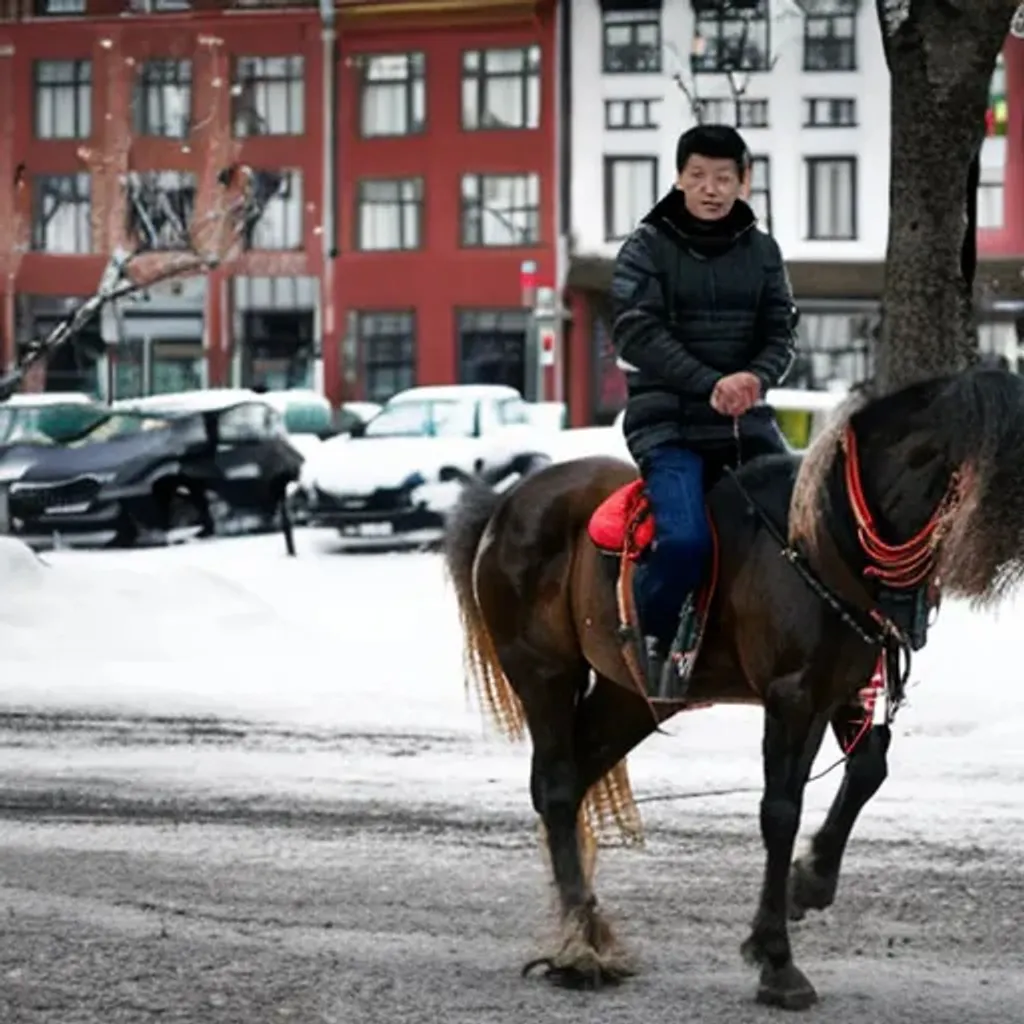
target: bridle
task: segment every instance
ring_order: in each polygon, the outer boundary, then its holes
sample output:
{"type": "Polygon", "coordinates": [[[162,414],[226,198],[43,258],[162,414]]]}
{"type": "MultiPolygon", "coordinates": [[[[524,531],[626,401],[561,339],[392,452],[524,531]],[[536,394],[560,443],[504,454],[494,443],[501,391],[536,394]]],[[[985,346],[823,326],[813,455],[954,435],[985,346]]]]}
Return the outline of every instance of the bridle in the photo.
{"type": "Polygon", "coordinates": [[[961,478],[958,472],[953,472],[945,493],[929,520],[915,535],[902,544],[892,545],[882,539],[867,503],[862,484],[856,436],[851,426],[847,425],[840,441],[845,463],[844,479],[847,496],[857,529],[857,540],[868,564],[862,571],[863,577],[875,579],[882,584],[895,590],[911,590],[924,584],[933,576],[941,542],[948,528],[949,521],[961,498],[961,478]]]}

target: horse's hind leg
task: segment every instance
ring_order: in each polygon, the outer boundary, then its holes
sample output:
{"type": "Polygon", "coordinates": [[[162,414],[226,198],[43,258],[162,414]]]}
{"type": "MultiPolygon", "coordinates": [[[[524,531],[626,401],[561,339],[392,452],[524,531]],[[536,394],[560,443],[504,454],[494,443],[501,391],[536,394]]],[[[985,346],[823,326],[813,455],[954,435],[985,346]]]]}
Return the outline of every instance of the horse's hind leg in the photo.
{"type": "Polygon", "coordinates": [[[542,664],[540,659],[500,651],[500,659],[522,702],[533,743],[530,789],[534,808],[543,822],[559,903],[561,932],[554,954],[527,963],[524,973],[536,966],[546,966],[548,978],[557,983],[571,987],[594,987],[623,979],[633,973],[606,920],[600,913],[584,867],[579,830],[579,813],[588,785],[582,777],[577,750],[577,705],[587,684],[587,667],[583,664],[557,669],[542,664]]]}
{"type": "MultiPolygon", "coordinates": [[[[833,903],[838,882],[842,858],[859,813],[881,786],[887,775],[887,753],[891,736],[888,726],[876,726],[869,729],[850,754],[846,763],[843,781],[821,829],[813,836],[808,853],[794,861],[790,877],[790,919],[801,920],[808,909],[825,909],[833,903]]],[[[840,743],[849,741],[857,719],[864,711],[858,706],[842,709],[832,720],[833,731],[840,743]]]]}

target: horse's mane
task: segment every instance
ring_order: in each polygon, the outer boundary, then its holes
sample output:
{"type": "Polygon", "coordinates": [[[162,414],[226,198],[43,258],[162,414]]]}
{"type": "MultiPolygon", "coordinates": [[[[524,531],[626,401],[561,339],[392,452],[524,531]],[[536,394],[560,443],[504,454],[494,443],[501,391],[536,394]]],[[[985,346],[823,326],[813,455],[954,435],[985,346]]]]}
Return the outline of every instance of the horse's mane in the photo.
{"type": "Polygon", "coordinates": [[[1006,371],[978,367],[953,376],[936,377],[878,398],[855,394],[841,406],[808,451],[800,468],[790,506],[789,538],[812,556],[817,550],[819,531],[825,528],[828,483],[846,426],[851,423],[858,432],[883,427],[896,431],[897,440],[888,446],[887,454],[907,466],[906,487],[926,488],[925,475],[935,476],[941,465],[958,472],[960,480],[959,501],[943,524],[943,538],[938,573],[944,593],[967,598],[977,605],[996,603],[1024,578],[1024,378],[1006,371]],[[907,457],[913,444],[926,444],[943,457],[925,467],[912,468],[907,457]]]}
{"type": "Polygon", "coordinates": [[[803,457],[791,498],[789,517],[789,539],[791,544],[798,545],[810,555],[817,554],[819,530],[821,526],[822,500],[827,493],[827,483],[839,449],[842,436],[853,415],[868,404],[868,396],[861,392],[854,392],[834,411],[824,429],[811,444],[803,457]]]}

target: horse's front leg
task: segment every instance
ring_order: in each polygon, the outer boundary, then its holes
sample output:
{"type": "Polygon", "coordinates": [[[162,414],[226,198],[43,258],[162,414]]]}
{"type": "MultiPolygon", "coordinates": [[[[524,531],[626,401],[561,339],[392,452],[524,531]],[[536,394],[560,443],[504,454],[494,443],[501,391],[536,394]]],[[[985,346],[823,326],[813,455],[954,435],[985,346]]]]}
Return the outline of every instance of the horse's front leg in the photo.
{"type": "Polygon", "coordinates": [[[762,966],[757,1001],[791,1010],[809,1008],[818,999],[813,987],[793,961],[788,931],[788,878],[795,840],[799,827],[804,789],[828,721],[827,716],[814,713],[808,677],[801,673],[777,679],[766,691],[763,760],[765,781],[760,814],[761,832],[767,855],[760,901],[751,934],[741,949],[746,960],[762,966]]]}
{"type": "MultiPolygon", "coordinates": [[[[887,775],[887,753],[891,738],[889,726],[880,725],[869,728],[848,756],[842,783],[823,825],[813,838],[808,852],[793,863],[790,881],[790,919],[801,920],[808,909],[825,909],[834,902],[843,855],[859,813],[881,786],[887,775]]],[[[859,704],[841,709],[832,720],[833,730],[840,745],[847,744],[856,737],[859,717],[864,713],[859,704]]]]}

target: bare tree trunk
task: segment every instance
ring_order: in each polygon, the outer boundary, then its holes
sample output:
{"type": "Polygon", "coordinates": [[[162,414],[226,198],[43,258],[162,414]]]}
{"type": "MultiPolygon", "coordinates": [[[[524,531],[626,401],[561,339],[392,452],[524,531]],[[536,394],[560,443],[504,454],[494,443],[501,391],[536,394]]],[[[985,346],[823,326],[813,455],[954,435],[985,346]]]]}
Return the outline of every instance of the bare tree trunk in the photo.
{"type": "Polygon", "coordinates": [[[981,149],[991,76],[1019,0],[876,0],[891,77],[890,217],[883,302],[883,320],[876,384],[883,392],[940,373],[959,370],[975,359],[977,346],[972,299],[974,240],[965,240],[969,207],[969,172],[981,149]]]}

